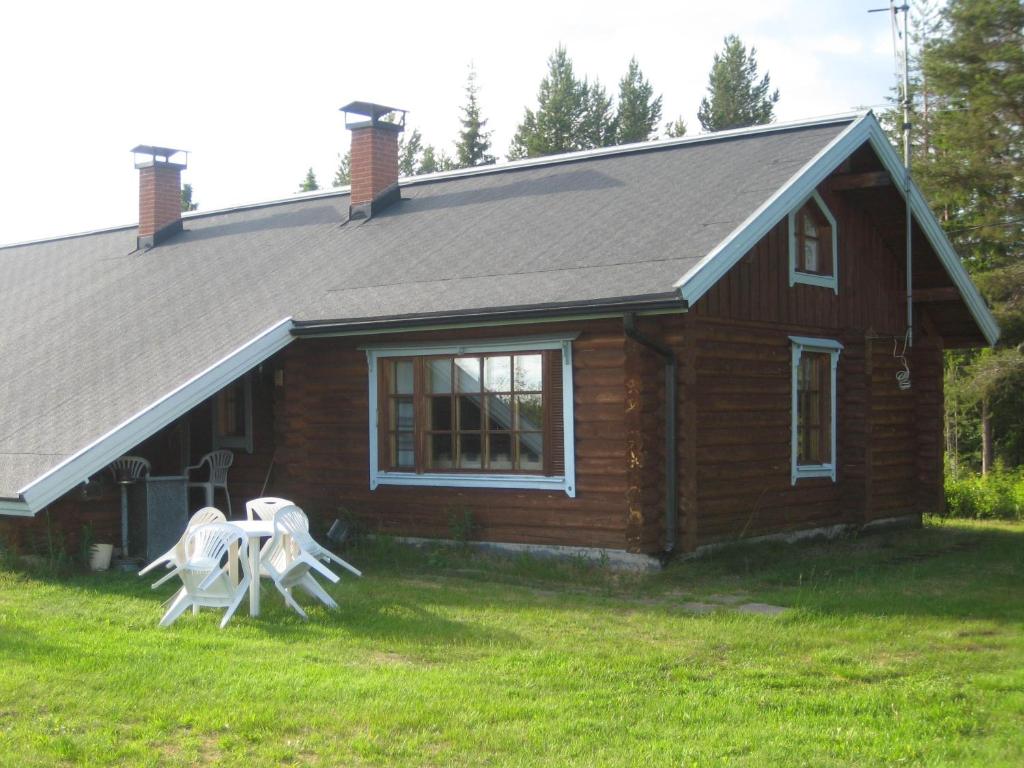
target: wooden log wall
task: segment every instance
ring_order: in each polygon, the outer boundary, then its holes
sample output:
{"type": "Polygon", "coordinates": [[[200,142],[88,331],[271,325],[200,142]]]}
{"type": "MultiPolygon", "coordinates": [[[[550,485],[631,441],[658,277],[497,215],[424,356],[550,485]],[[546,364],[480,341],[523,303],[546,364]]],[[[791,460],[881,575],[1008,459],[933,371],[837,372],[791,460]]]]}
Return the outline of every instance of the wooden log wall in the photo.
{"type": "Polygon", "coordinates": [[[451,516],[469,510],[476,525],[473,538],[489,541],[624,548],[629,528],[632,548],[642,547],[651,536],[646,511],[659,492],[658,482],[645,479],[653,448],[646,440],[630,443],[630,431],[643,430],[657,408],[646,389],[650,362],[625,344],[621,320],[402,334],[402,341],[485,338],[580,332],[573,348],[575,433],[576,437],[576,497],[538,490],[381,486],[370,492],[368,458],[369,445],[367,360],[360,347],[395,338],[333,338],[300,340],[281,352],[285,383],[279,395],[277,469],[269,492],[295,499],[323,527],[346,510],[362,519],[373,530],[397,535],[449,538],[454,535],[451,516]],[[627,390],[627,370],[638,374],[641,386],[627,390]],[[631,469],[626,457],[632,449],[640,459],[631,469]]]}
{"type": "Polygon", "coordinates": [[[915,351],[913,389],[903,393],[896,387],[891,338],[904,334],[904,265],[887,247],[871,215],[825,185],[818,189],[838,222],[839,256],[839,291],[804,284],[788,285],[788,222],[781,221],[691,309],[695,340],[697,544],[842,523],[860,523],[875,518],[917,512],[941,495],[941,343],[922,335],[922,352],[915,351]],[[791,335],[834,339],[843,343],[837,378],[837,482],[821,477],[791,483],[791,335]]]}

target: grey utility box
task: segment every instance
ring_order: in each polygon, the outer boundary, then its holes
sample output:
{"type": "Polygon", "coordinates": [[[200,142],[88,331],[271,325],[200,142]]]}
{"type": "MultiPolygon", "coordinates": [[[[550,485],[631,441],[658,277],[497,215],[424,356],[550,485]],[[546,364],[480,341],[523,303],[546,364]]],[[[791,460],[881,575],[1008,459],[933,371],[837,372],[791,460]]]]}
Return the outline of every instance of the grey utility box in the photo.
{"type": "Polygon", "coordinates": [[[152,476],[147,479],[131,484],[128,489],[129,513],[129,548],[131,557],[140,557],[149,562],[173,547],[183,534],[187,523],[187,478],[183,476],[152,476]]]}

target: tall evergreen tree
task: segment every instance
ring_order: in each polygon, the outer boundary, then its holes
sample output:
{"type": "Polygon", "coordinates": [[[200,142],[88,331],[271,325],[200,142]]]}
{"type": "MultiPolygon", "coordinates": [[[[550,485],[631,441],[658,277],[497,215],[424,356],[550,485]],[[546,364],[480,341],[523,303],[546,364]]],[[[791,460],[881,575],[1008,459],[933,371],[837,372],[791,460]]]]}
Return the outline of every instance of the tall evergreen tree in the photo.
{"type": "Polygon", "coordinates": [[[662,114],[662,99],[660,95],[655,98],[652,86],[643,76],[636,58],[630,60],[627,72],[620,81],[617,110],[615,122],[616,132],[616,143],[621,144],[648,140],[655,133],[662,114]]]}
{"type": "Polygon", "coordinates": [[[398,155],[399,175],[405,177],[416,175],[422,158],[423,149],[421,133],[418,129],[414,129],[401,137],[398,143],[398,155]]]}
{"type": "Polygon", "coordinates": [[[597,78],[592,84],[584,79],[585,105],[576,144],[579,149],[587,149],[610,146],[616,144],[616,120],[612,106],[612,100],[597,78]]]}
{"type": "Polygon", "coordinates": [[[413,176],[445,170],[449,170],[456,167],[453,160],[443,151],[439,152],[431,145],[422,143],[422,135],[418,129],[414,129],[399,140],[398,149],[399,172],[400,176],[413,176]]]}
{"type": "Polygon", "coordinates": [[[558,46],[548,61],[548,73],[543,79],[538,90],[536,111],[526,108],[523,120],[518,127],[509,152],[509,159],[542,156],[567,152],[583,148],[581,140],[581,127],[588,111],[589,89],[586,83],[576,78],[571,61],[564,46],[558,46]]]}
{"type": "Polygon", "coordinates": [[[351,184],[351,151],[349,150],[343,155],[338,154],[338,166],[332,183],[332,187],[342,187],[351,184]]]}
{"type": "Polygon", "coordinates": [[[188,212],[198,210],[198,203],[193,202],[193,189],[191,184],[187,183],[182,186],[181,193],[181,212],[188,212]]]}
{"type": "Polygon", "coordinates": [[[946,443],[987,472],[994,456],[1013,466],[1024,461],[1024,254],[1024,6],[1017,0],[948,0],[936,25],[919,25],[923,37],[914,84],[914,174],[985,296],[989,299],[1002,330],[999,349],[947,356],[947,426],[954,425],[955,435],[946,443]]]}
{"type": "Polygon", "coordinates": [[[310,167],[305,177],[299,186],[299,191],[304,192],[315,191],[319,189],[319,185],[312,167],[310,167]]]}
{"type": "Polygon", "coordinates": [[[679,138],[685,136],[687,132],[687,126],[681,115],[673,121],[667,122],[665,125],[665,135],[669,138],[679,138]]]}
{"type": "Polygon", "coordinates": [[[756,49],[752,48],[748,52],[738,36],[730,35],[725,38],[723,52],[715,54],[709,77],[708,96],[702,99],[698,113],[698,119],[705,131],[718,131],[770,123],[774,117],[773,109],[779,98],[779,90],[771,91],[768,72],[758,81],[756,49]]]}
{"type": "Polygon", "coordinates": [[[476,84],[476,72],[471,65],[467,80],[466,91],[466,102],[462,109],[462,116],[460,120],[462,127],[456,147],[456,167],[469,167],[492,164],[496,161],[496,157],[488,153],[491,147],[490,132],[484,130],[488,120],[482,118],[478,98],[478,88],[476,84]]]}

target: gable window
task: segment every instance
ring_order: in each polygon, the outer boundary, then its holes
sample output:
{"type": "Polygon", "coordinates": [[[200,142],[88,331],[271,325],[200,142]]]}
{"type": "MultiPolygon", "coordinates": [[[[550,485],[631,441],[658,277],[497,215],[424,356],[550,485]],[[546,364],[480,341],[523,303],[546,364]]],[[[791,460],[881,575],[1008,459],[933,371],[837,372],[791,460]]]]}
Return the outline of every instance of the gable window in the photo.
{"type": "Polygon", "coordinates": [[[371,489],[381,485],[421,485],[558,489],[575,496],[572,432],[571,338],[536,338],[453,345],[424,345],[367,349],[370,375],[371,489]]]}
{"type": "Polygon", "coordinates": [[[836,433],[837,391],[836,386],[838,361],[842,345],[833,340],[798,337],[790,337],[792,348],[791,477],[792,483],[803,477],[830,477],[834,482],[836,478],[836,433]]]}
{"type": "Polygon", "coordinates": [[[249,453],[253,451],[252,422],[252,397],[250,376],[246,375],[224,388],[214,397],[213,408],[213,445],[214,449],[225,448],[242,449],[249,453]]]}
{"type": "Polygon", "coordinates": [[[838,294],[837,270],[838,266],[838,242],[836,221],[818,193],[814,192],[795,210],[790,213],[788,218],[789,232],[789,262],[790,286],[801,283],[830,288],[838,294]]]}

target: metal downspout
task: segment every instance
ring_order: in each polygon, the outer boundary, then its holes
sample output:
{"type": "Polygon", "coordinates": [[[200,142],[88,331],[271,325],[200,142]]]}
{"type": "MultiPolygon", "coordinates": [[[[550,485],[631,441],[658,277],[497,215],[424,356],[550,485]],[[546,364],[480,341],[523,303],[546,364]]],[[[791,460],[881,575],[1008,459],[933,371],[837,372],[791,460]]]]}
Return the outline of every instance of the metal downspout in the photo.
{"type": "Polygon", "coordinates": [[[636,313],[627,313],[623,315],[624,331],[626,336],[661,356],[665,362],[665,517],[666,528],[664,554],[675,552],[678,522],[677,477],[677,441],[676,437],[677,381],[677,359],[673,350],[639,332],[636,328],[636,313]]]}

